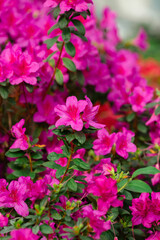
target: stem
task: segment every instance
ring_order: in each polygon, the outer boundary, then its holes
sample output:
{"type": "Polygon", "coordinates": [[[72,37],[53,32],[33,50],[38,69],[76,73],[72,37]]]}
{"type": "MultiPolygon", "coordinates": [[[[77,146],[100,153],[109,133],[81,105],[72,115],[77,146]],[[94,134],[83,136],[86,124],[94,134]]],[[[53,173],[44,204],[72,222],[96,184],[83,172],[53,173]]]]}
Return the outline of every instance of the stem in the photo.
{"type": "Polygon", "coordinates": [[[31,154],[30,153],[28,154],[29,158],[28,156],[30,167],[30,171],[33,172],[32,163],[31,154]]]}
{"type": "Polygon", "coordinates": [[[72,143],[71,148],[71,153],[67,163],[67,167],[65,172],[60,182],[60,185],[62,183],[68,171],[70,165],[71,159],[72,161],[72,156],[74,152],[74,146],[72,143]]]}
{"type": "Polygon", "coordinates": [[[60,62],[61,57],[64,45],[64,41],[63,41],[60,51],[58,59],[56,64],[54,70],[53,74],[47,88],[43,96],[43,101],[46,96],[51,85],[52,85],[56,72],[56,70],[60,62]]]}

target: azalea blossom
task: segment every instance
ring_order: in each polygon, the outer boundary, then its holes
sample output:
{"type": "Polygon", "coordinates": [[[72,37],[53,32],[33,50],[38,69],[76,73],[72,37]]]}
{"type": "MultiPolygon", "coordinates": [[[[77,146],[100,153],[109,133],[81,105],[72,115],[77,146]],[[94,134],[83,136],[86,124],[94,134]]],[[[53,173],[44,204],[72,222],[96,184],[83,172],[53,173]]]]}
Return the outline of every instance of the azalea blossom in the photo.
{"type": "Polygon", "coordinates": [[[28,228],[23,228],[25,229],[20,229],[12,230],[11,232],[11,236],[10,240],[21,240],[19,239],[28,240],[38,240],[39,238],[37,235],[33,234],[32,230],[28,228]]]}
{"type": "Polygon", "coordinates": [[[111,152],[112,147],[116,140],[116,135],[115,133],[111,134],[110,135],[106,129],[102,129],[100,130],[99,130],[97,134],[98,138],[99,139],[96,139],[93,143],[93,149],[94,149],[96,154],[99,155],[105,155],[111,152]]]}
{"type": "Polygon", "coordinates": [[[74,130],[81,131],[83,127],[83,122],[81,118],[80,113],[83,112],[87,104],[88,103],[84,100],[79,100],[79,102],[75,96],[70,96],[72,97],[68,97],[66,101],[66,105],[58,105],[54,108],[55,112],[59,117],[60,115],[60,119],[55,123],[56,127],[61,126],[59,125],[71,126],[74,130]]]}
{"type": "Polygon", "coordinates": [[[13,148],[21,148],[19,149],[24,150],[28,149],[29,145],[28,142],[28,138],[25,134],[26,128],[23,128],[23,126],[25,122],[24,118],[23,120],[22,118],[20,121],[13,126],[12,127],[11,131],[13,136],[17,139],[15,141],[10,148],[12,149],[13,148]]]}

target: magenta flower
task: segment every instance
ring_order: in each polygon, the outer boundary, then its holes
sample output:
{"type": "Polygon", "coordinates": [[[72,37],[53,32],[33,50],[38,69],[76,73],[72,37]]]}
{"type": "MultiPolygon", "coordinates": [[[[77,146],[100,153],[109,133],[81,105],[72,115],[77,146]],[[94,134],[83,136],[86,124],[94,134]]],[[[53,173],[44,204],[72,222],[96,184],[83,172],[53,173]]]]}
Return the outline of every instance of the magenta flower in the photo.
{"type": "Polygon", "coordinates": [[[8,225],[8,218],[4,216],[0,213],[0,227],[3,227],[8,225]]]}
{"type": "Polygon", "coordinates": [[[47,95],[45,99],[43,101],[39,101],[37,104],[38,112],[35,113],[33,119],[36,122],[47,122],[49,124],[54,124],[55,122],[56,115],[54,110],[55,102],[53,96],[47,95]]]}
{"type": "Polygon", "coordinates": [[[160,219],[160,192],[152,192],[151,195],[151,199],[152,203],[151,208],[151,212],[153,213],[154,217],[154,221],[159,221],[160,219]]]}
{"type": "Polygon", "coordinates": [[[114,133],[109,135],[108,131],[105,129],[101,129],[100,131],[99,129],[97,136],[98,134],[98,139],[96,139],[93,143],[93,149],[94,149],[96,154],[99,155],[105,155],[111,152],[112,147],[116,140],[116,134],[114,133]]]}
{"type": "Polygon", "coordinates": [[[138,47],[142,50],[144,51],[148,48],[147,35],[146,31],[142,28],[141,28],[138,33],[137,37],[133,40],[133,44],[138,47]]]}
{"type": "Polygon", "coordinates": [[[12,85],[16,85],[22,82],[25,82],[29,84],[34,85],[37,83],[37,79],[34,74],[36,73],[39,68],[39,64],[37,62],[33,62],[31,57],[28,52],[24,52],[18,59],[16,62],[13,67],[14,73],[14,75],[10,78],[10,82],[12,85]]]}
{"type": "Polygon", "coordinates": [[[123,128],[123,131],[118,133],[117,135],[116,146],[116,150],[117,154],[126,159],[128,156],[128,152],[136,152],[137,149],[135,143],[134,145],[131,141],[135,134],[134,133],[130,131],[125,128],[123,128]]]}
{"type": "MultiPolygon", "coordinates": [[[[17,181],[13,181],[9,184],[8,191],[3,193],[4,199],[4,201],[2,205],[4,207],[10,208],[14,208],[16,212],[20,215],[24,217],[28,215],[29,214],[29,210],[27,204],[24,202],[26,198],[26,186],[25,184],[21,184],[17,181]]],[[[1,202],[0,205],[1,207],[1,202]]]]}
{"type": "Polygon", "coordinates": [[[69,11],[70,9],[74,9],[76,11],[84,11],[88,9],[88,5],[86,4],[91,3],[92,3],[92,0],[60,0],[62,1],[58,0],[47,0],[44,5],[46,7],[55,7],[59,4],[60,4],[60,8],[62,12],[69,11]]]}
{"type": "Polygon", "coordinates": [[[26,240],[38,240],[39,238],[37,235],[33,234],[31,229],[27,228],[25,229],[20,229],[12,230],[11,233],[11,237],[13,237],[9,240],[23,240],[21,239],[26,240]]]}
{"type": "Polygon", "coordinates": [[[101,233],[110,229],[111,227],[111,223],[110,221],[106,221],[106,222],[100,218],[102,217],[100,216],[103,216],[103,212],[101,212],[97,210],[93,210],[93,209],[92,205],[88,205],[88,206],[83,207],[83,217],[85,217],[89,218],[89,223],[91,227],[92,227],[94,232],[95,232],[94,239],[100,239],[100,237],[101,233]]]}
{"type": "Polygon", "coordinates": [[[142,224],[144,226],[148,228],[150,228],[152,224],[151,224],[155,219],[154,215],[151,211],[151,205],[152,203],[150,199],[149,198],[149,193],[142,193],[139,198],[133,199],[132,202],[132,206],[130,208],[132,212],[133,217],[132,220],[132,224],[134,225],[138,225],[142,224]]]}
{"type": "Polygon", "coordinates": [[[151,101],[151,100],[153,96],[153,89],[151,87],[147,87],[143,88],[139,86],[137,87],[135,87],[133,91],[133,96],[132,94],[129,98],[129,101],[132,106],[133,111],[136,112],[141,112],[145,111],[145,107],[148,102],[151,101]]]}
{"type": "Polygon", "coordinates": [[[98,106],[94,106],[93,108],[93,105],[89,98],[86,96],[85,96],[87,104],[83,112],[82,117],[83,121],[86,122],[85,127],[88,128],[90,126],[92,126],[96,128],[101,128],[105,127],[105,125],[96,123],[94,120],[95,117],[98,112],[99,108],[99,104],[98,106]]]}
{"type": "Polygon", "coordinates": [[[144,240],[159,240],[160,238],[160,232],[158,231],[156,231],[156,232],[152,234],[146,239],[144,240]]]}
{"type": "Polygon", "coordinates": [[[12,127],[11,131],[13,136],[16,138],[15,142],[13,144],[10,148],[12,149],[13,148],[21,148],[19,149],[24,150],[28,149],[29,145],[28,142],[28,138],[25,134],[26,128],[23,128],[23,126],[25,122],[24,118],[23,120],[22,118],[20,121],[13,126],[12,127]]]}
{"type": "Polygon", "coordinates": [[[120,206],[121,207],[123,206],[123,202],[117,199],[117,182],[111,178],[107,178],[103,175],[94,178],[94,182],[89,185],[88,192],[93,194],[94,195],[99,197],[97,204],[98,204],[98,210],[106,213],[111,206],[116,207],[120,206]]]}
{"type": "Polygon", "coordinates": [[[71,126],[73,130],[81,131],[83,127],[83,122],[81,118],[80,113],[83,112],[87,104],[88,103],[84,100],[81,100],[77,101],[77,98],[74,96],[70,96],[72,97],[68,97],[66,101],[66,105],[57,105],[54,109],[57,115],[60,116],[60,119],[55,123],[56,127],[61,126],[59,125],[71,126]]]}

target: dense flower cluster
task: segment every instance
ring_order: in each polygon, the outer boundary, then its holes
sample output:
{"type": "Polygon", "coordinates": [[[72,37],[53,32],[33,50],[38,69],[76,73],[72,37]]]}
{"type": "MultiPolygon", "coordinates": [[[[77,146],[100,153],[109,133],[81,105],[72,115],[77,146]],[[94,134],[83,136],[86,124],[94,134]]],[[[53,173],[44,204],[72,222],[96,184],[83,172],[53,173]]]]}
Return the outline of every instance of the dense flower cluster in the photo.
{"type": "Polygon", "coordinates": [[[112,240],[140,238],[144,240],[156,240],[160,238],[159,226],[160,222],[160,193],[158,187],[160,180],[160,90],[156,90],[147,83],[146,77],[152,78],[152,68],[157,69],[156,78],[159,78],[159,67],[149,65],[149,74],[139,58],[138,51],[133,51],[134,47],[145,51],[148,47],[146,31],[141,28],[137,36],[126,44],[120,39],[116,22],[116,14],[106,7],[103,11],[101,20],[97,18],[92,0],[0,0],[0,7],[0,153],[0,238],[16,240],[22,239],[26,240],[81,239],[108,239],[112,240]]]}

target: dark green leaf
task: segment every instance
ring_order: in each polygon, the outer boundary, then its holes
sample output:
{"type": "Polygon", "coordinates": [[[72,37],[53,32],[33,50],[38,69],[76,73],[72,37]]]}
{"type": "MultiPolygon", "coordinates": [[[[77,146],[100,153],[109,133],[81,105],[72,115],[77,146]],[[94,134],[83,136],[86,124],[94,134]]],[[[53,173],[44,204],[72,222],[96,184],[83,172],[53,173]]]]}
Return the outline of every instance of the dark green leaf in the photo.
{"type": "Polygon", "coordinates": [[[54,30],[59,28],[59,26],[57,22],[55,25],[51,27],[48,31],[48,35],[54,30]]]}
{"type": "Polygon", "coordinates": [[[74,158],[76,159],[73,159],[74,164],[79,167],[85,170],[89,170],[90,168],[90,166],[85,162],[79,158],[74,158]]]}
{"type": "Polygon", "coordinates": [[[51,130],[56,128],[56,126],[54,125],[52,125],[47,129],[51,130]]]}
{"type": "Polygon", "coordinates": [[[59,167],[61,168],[57,169],[56,174],[56,178],[58,178],[62,176],[62,174],[63,176],[66,170],[66,167],[59,167]]]}
{"type": "Polygon", "coordinates": [[[147,128],[144,124],[140,123],[138,125],[138,130],[143,133],[147,133],[147,128]]]}
{"type": "Polygon", "coordinates": [[[82,85],[83,87],[85,80],[84,76],[82,72],[82,71],[77,70],[77,79],[81,86],[82,85]]]}
{"type": "Polygon", "coordinates": [[[125,194],[125,199],[128,200],[132,200],[133,198],[131,193],[126,190],[124,190],[123,193],[124,196],[125,194]]]}
{"type": "Polygon", "coordinates": [[[0,94],[3,99],[7,99],[8,97],[8,90],[4,87],[0,86],[0,94]]]}
{"type": "Polygon", "coordinates": [[[76,67],[72,60],[71,60],[68,58],[62,58],[63,63],[66,68],[71,71],[74,72],[76,71],[76,67]]]}
{"type": "Polygon", "coordinates": [[[32,93],[34,89],[34,86],[29,84],[25,84],[25,86],[28,92],[32,93]]]}
{"type": "Polygon", "coordinates": [[[56,7],[55,8],[53,12],[53,15],[56,20],[57,18],[58,17],[61,10],[60,9],[59,5],[56,7]]]}
{"type": "Polygon", "coordinates": [[[51,217],[56,220],[61,220],[62,218],[62,216],[56,211],[52,211],[52,213],[51,217]]]}
{"type": "Polygon", "coordinates": [[[57,51],[55,51],[49,55],[43,62],[48,62],[51,58],[57,51]]]}
{"type": "Polygon", "coordinates": [[[75,56],[76,51],[74,45],[70,42],[66,43],[65,44],[65,49],[68,54],[73,57],[75,56]]]}
{"type": "Polygon", "coordinates": [[[76,19],[72,20],[72,22],[77,29],[79,33],[80,32],[83,36],[85,33],[85,28],[82,23],[78,20],[74,20],[76,19]]]}
{"type": "Polygon", "coordinates": [[[128,121],[126,122],[131,122],[135,117],[135,113],[133,111],[131,114],[127,115],[126,120],[128,121]]]}
{"type": "Polygon", "coordinates": [[[86,140],[86,138],[85,134],[81,131],[77,132],[75,132],[75,137],[78,141],[80,144],[84,144],[86,140]]]}
{"type": "Polygon", "coordinates": [[[133,173],[132,178],[134,178],[139,175],[144,174],[142,175],[147,174],[155,174],[160,173],[160,171],[156,168],[151,166],[147,166],[149,167],[141,168],[137,170],[133,173]]]}
{"type": "Polygon", "coordinates": [[[77,184],[72,177],[67,183],[68,188],[73,191],[77,191],[77,184]]]}
{"type": "Polygon", "coordinates": [[[40,225],[40,231],[44,234],[52,234],[53,233],[53,229],[48,225],[46,224],[42,224],[44,225],[40,225]]]}
{"type": "Polygon", "coordinates": [[[158,104],[160,104],[160,102],[153,102],[148,104],[144,107],[147,108],[152,108],[156,106],[158,104]]]}
{"type": "Polygon", "coordinates": [[[155,110],[155,115],[159,115],[160,113],[160,106],[158,106],[155,110]]]}
{"type": "Polygon", "coordinates": [[[81,34],[77,31],[71,28],[70,27],[71,33],[72,33],[79,37],[84,41],[88,41],[88,40],[85,36],[81,34]]]}
{"type": "Polygon", "coordinates": [[[63,29],[67,26],[68,22],[68,21],[64,15],[63,15],[59,18],[58,25],[59,23],[59,28],[62,29],[63,29]]]}
{"type": "Polygon", "coordinates": [[[32,231],[35,235],[36,234],[39,232],[39,225],[35,225],[32,229],[32,231]]]}
{"type": "Polygon", "coordinates": [[[47,157],[47,159],[53,161],[57,160],[62,157],[66,157],[62,154],[58,154],[54,152],[50,153],[47,157]]]}
{"type": "Polygon", "coordinates": [[[25,152],[23,151],[13,152],[9,150],[10,151],[7,151],[5,155],[8,157],[13,158],[17,158],[23,156],[24,156],[25,152]]]}
{"type": "Polygon", "coordinates": [[[31,153],[31,158],[36,159],[42,159],[42,153],[41,153],[37,151],[38,152],[31,153]]]}
{"type": "Polygon", "coordinates": [[[71,33],[69,28],[64,28],[62,32],[62,39],[63,39],[65,43],[69,42],[71,37],[71,33]]]}
{"type": "Polygon", "coordinates": [[[59,85],[63,85],[63,75],[61,70],[60,69],[56,69],[55,77],[56,81],[59,85]]]}
{"type": "Polygon", "coordinates": [[[60,36],[56,36],[56,37],[51,38],[44,41],[44,43],[48,44],[47,45],[47,49],[50,49],[56,42],[59,37],[60,36]]]}
{"type": "Polygon", "coordinates": [[[125,188],[126,189],[130,191],[142,193],[144,192],[151,193],[152,191],[152,190],[148,184],[140,180],[134,180],[130,182],[129,183],[125,188]]]}

